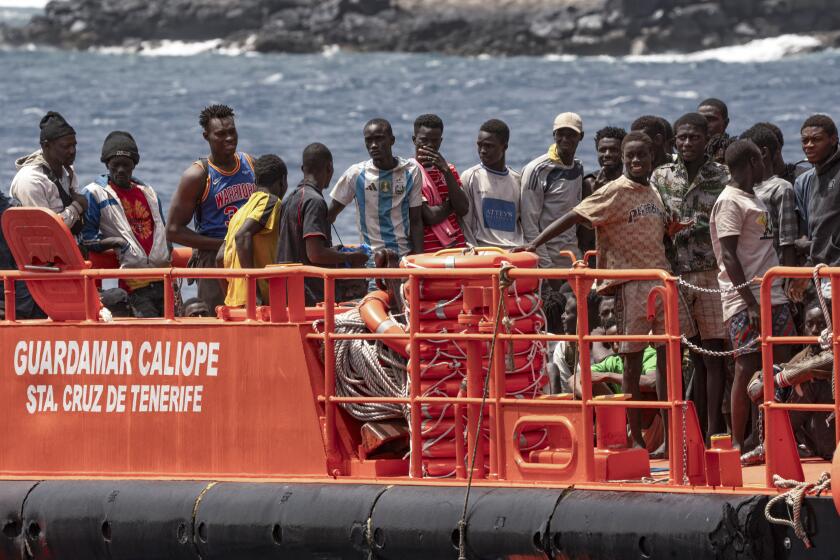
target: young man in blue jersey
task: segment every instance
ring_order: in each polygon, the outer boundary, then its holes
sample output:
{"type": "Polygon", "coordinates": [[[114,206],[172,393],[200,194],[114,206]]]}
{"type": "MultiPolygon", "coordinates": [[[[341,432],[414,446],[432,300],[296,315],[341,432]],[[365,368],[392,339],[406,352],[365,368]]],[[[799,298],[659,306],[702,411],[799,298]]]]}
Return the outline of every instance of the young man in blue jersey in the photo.
{"type": "MultiPolygon", "coordinates": [[[[237,151],[238,136],[236,128],[233,109],[225,105],[210,105],[200,113],[199,121],[210,150],[209,157],[195,162],[185,171],[170,204],[166,232],[168,241],[193,248],[193,255],[189,266],[201,268],[215,268],[216,255],[224,240],[230,219],[255,190],[253,164],[249,155],[237,151]],[[189,228],[189,223],[194,220],[194,229],[189,228]]],[[[198,297],[206,302],[211,311],[223,304],[225,295],[216,279],[199,279],[198,284],[198,297]]]]}
{"type": "Polygon", "coordinates": [[[348,204],[355,200],[358,214],[358,226],[362,242],[370,246],[373,251],[383,248],[393,250],[399,257],[423,251],[424,233],[422,215],[422,176],[417,164],[407,159],[395,157],[392,152],[395,140],[390,123],[384,119],[378,118],[370,121],[364,127],[364,139],[366,148],[371,159],[352,166],[340,178],[333,189],[328,217],[331,224],[348,204]]]}

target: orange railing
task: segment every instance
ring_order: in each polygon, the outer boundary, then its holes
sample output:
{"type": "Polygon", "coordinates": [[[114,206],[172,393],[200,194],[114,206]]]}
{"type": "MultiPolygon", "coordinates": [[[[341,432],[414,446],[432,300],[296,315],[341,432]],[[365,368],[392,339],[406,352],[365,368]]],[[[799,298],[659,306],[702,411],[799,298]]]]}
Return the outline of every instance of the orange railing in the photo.
{"type": "MultiPolygon", "coordinates": [[[[763,392],[764,423],[766,462],[766,482],[769,488],[773,486],[773,475],[784,470],[791,471],[789,447],[786,453],[782,446],[786,440],[770,436],[779,429],[780,420],[783,428],[787,422],[788,411],[827,412],[834,412],[836,418],[840,418],[840,364],[836,358],[833,364],[833,404],[795,404],[775,402],[774,393],[773,349],[774,345],[814,344],[819,342],[819,336],[801,336],[781,337],[772,335],[772,309],[771,290],[775,280],[791,278],[813,278],[814,270],[810,268],[774,267],[767,272],[762,279],[760,291],[763,392]]],[[[832,297],[830,303],[831,324],[837,325],[836,319],[840,317],[840,302],[834,294],[840,294],[840,267],[823,267],[817,271],[818,277],[830,279],[832,297]]],[[[840,333],[834,331],[831,338],[832,350],[835,358],[840,350],[840,333]]],[[[835,418],[835,441],[840,442],[840,422],[835,418]]],[[[791,475],[795,477],[801,473],[801,466],[796,473],[798,462],[794,462],[791,475]]]]}
{"type": "MultiPolygon", "coordinates": [[[[339,334],[335,332],[335,280],[356,278],[396,278],[408,281],[411,309],[419,309],[419,282],[423,279],[457,278],[466,281],[492,279],[492,310],[502,296],[499,286],[499,269],[356,269],[336,270],[302,266],[241,270],[205,269],[85,270],[61,273],[2,271],[8,322],[14,322],[14,280],[42,282],[81,279],[85,287],[85,317],[88,322],[99,321],[96,281],[106,279],[163,279],[165,283],[165,320],[175,321],[172,281],[189,278],[244,278],[248,280],[246,321],[259,321],[256,302],[257,280],[267,280],[270,288],[270,323],[306,322],[303,283],[307,277],[324,279],[323,331],[307,334],[309,340],[324,342],[324,394],[317,397],[325,407],[324,438],[330,474],[344,475],[342,454],[337,433],[338,407],[343,403],[400,403],[410,407],[410,476],[422,478],[421,407],[425,404],[453,404],[467,409],[468,455],[480,439],[475,420],[482,401],[483,373],[480,366],[467,370],[468,396],[438,397],[420,395],[420,360],[409,361],[410,394],[406,397],[342,397],[335,394],[335,341],[346,339],[376,340],[397,339],[408,341],[410,355],[418,356],[421,341],[440,340],[495,343],[485,421],[490,433],[488,454],[489,479],[508,480],[507,468],[514,453],[505,437],[511,426],[504,426],[505,407],[523,406],[523,400],[504,397],[505,349],[508,340],[569,341],[579,345],[582,398],[562,401],[562,406],[581,414],[580,431],[574,438],[574,453],[583,466],[578,483],[595,483],[594,419],[596,410],[604,406],[669,410],[670,486],[688,486],[685,446],[685,402],[683,394],[677,279],[662,270],[619,270],[592,269],[579,265],[569,269],[512,269],[508,273],[511,280],[531,278],[568,280],[578,301],[585,301],[595,280],[601,279],[650,280],[662,282],[649,295],[649,310],[658,297],[664,302],[666,333],[658,335],[591,336],[586,305],[579,306],[576,335],[487,333],[483,332],[419,333],[419,313],[412,313],[407,334],[339,334]],[[661,342],[666,344],[668,397],[665,401],[614,401],[593,399],[589,343],[610,341],[638,341],[661,342]]],[[[770,337],[769,281],[777,277],[810,277],[812,269],[774,268],[765,277],[762,286],[762,340],[767,460],[767,486],[771,488],[776,448],[770,420],[775,411],[799,410],[840,411],[840,384],[835,384],[835,405],[792,405],[773,402],[772,353],[773,344],[814,343],[815,337],[770,337]]],[[[557,414],[558,400],[534,398],[525,404],[549,425],[561,423],[557,414]]],[[[840,281],[840,268],[824,268],[819,275],[831,278],[833,291],[840,281]]],[[[832,301],[832,315],[840,318],[840,304],[835,297],[832,301]]],[[[543,480],[553,481],[552,469],[543,469],[543,480]]],[[[834,350],[840,349],[840,337],[833,337],[834,350]]],[[[840,369],[835,362],[834,377],[840,376],[840,369]]],[[[462,468],[456,476],[467,476],[462,468]]]]}

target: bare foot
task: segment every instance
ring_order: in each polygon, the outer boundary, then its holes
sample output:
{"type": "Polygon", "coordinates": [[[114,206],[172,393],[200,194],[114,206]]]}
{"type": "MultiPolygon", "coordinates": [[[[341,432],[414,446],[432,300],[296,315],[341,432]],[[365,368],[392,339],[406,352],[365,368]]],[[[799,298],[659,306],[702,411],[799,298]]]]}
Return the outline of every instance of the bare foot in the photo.
{"type": "Polygon", "coordinates": [[[668,452],[667,445],[663,443],[658,449],[650,453],[650,459],[664,459],[668,458],[668,452]]]}

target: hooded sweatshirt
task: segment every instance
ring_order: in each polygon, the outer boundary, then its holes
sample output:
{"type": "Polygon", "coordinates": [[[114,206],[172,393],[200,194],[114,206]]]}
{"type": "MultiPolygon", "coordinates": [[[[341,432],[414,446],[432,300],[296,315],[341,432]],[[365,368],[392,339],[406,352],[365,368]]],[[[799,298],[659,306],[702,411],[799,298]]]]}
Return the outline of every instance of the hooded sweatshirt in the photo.
{"type": "Polygon", "coordinates": [[[811,251],[806,264],[812,266],[822,263],[835,266],[840,262],[840,206],[840,147],[834,155],[825,163],[808,171],[797,179],[797,184],[808,185],[806,202],[808,211],[808,220],[807,225],[808,235],[811,240],[811,251]]]}
{"type": "Polygon", "coordinates": [[[10,195],[19,202],[21,206],[46,208],[56,213],[69,228],[73,228],[79,220],[82,213],[77,204],[71,205],[65,204],[59,191],[60,187],[63,191],[64,198],[67,199],[78,190],[78,182],[72,166],[62,169],[61,177],[55,178],[41,151],[41,149],[29,155],[16,160],[17,173],[13,179],[10,188],[10,195]]]}

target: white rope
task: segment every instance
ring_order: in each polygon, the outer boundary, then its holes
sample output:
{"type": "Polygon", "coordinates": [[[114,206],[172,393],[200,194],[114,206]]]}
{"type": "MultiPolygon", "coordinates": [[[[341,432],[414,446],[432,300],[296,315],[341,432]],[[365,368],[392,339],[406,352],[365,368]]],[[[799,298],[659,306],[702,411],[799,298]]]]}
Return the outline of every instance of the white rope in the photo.
{"type": "MultiPolygon", "coordinates": [[[[404,359],[379,341],[349,340],[334,340],[335,358],[336,396],[344,397],[404,397],[408,395],[409,383],[404,359]]],[[[405,418],[408,413],[408,406],[391,403],[340,403],[342,407],[355,418],[363,422],[405,418]]],[[[353,309],[336,317],[334,330],[336,334],[360,334],[369,332],[357,309],[353,309]]]]}
{"type": "Polygon", "coordinates": [[[773,476],[774,485],[778,488],[789,488],[790,490],[769,500],[765,508],[765,518],[771,523],[791,527],[798,538],[803,541],[806,548],[811,548],[812,544],[803,525],[801,517],[802,504],[806,495],[812,494],[818,496],[827,491],[831,488],[831,478],[829,472],[823,472],[817,482],[811,483],[785,479],[777,475],[773,476]],[[777,518],[772,515],[771,510],[775,504],[783,500],[787,504],[789,518],[777,518]]]}

